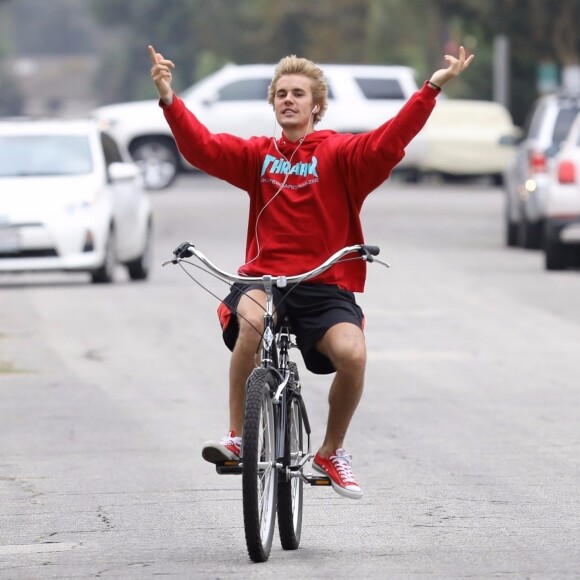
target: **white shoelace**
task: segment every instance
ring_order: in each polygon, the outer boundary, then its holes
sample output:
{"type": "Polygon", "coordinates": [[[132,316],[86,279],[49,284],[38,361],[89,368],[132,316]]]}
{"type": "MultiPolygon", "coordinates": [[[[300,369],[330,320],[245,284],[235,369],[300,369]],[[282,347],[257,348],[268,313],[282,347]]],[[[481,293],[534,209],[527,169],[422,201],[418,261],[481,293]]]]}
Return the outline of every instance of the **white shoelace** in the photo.
{"type": "Polygon", "coordinates": [[[346,453],[344,449],[337,449],[336,454],[329,457],[330,460],[333,464],[340,475],[344,482],[351,482],[358,486],[358,484],[352,472],[352,456],[346,453]]]}
{"type": "Polygon", "coordinates": [[[221,445],[225,446],[229,445],[233,445],[236,449],[240,450],[242,441],[241,437],[237,436],[233,437],[228,434],[228,435],[224,436],[220,442],[221,445]]]}

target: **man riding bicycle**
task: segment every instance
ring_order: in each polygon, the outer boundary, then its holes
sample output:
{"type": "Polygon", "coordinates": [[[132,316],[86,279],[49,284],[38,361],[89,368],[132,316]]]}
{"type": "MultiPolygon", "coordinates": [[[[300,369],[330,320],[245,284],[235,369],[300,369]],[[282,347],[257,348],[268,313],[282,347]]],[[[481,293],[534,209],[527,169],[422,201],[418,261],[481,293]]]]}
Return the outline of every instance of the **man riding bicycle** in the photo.
{"type": "MultiPolygon", "coordinates": [[[[462,46],[457,58],[446,54],[447,67],[434,72],[395,117],[373,131],[357,135],[313,130],[327,108],[328,88],[321,68],[307,59],[289,56],[278,62],[267,96],[282,131],[281,137],[254,137],[246,140],[229,134],[212,134],[172,91],[172,63],[150,47],[151,75],[159,93],[160,103],[181,154],[195,167],[248,192],[250,202],[245,261],[238,272],[252,277],[266,274],[291,276],[314,268],[342,246],[364,243],[360,215],[364,199],[386,179],[404,156],[405,148],[426,123],[442,86],[469,66],[474,55],[467,57],[462,46]]],[[[329,392],[329,410],[325,437],[313,460],[313,469],[330,477],[333,488],[344,497],[362,498],[362,490],[352,471],[351,456],[344,451],[344,438],[362,395],[366,361],[364,316],[352,293],[364,291],[366,265],[362,260],[342,263],[291,290],[276,290],[277,321],[288,315],[307,369],[318,374],[335,373],[329,392]]],[[[220,441],[206,442],[201,455],[211,463],[240,459],[246,380],[255,366],[266,295],[261,287],[234,287],[218,309],[225,344],[232,350],[229,395],[230,424],[228,434],[220,441]]]]}

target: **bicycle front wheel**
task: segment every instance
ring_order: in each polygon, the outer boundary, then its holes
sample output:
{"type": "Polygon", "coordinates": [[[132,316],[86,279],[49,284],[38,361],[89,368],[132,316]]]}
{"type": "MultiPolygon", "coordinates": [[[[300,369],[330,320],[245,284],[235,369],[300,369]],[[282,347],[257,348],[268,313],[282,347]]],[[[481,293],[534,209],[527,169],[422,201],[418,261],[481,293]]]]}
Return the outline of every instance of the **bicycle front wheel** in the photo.
{"type": "Polygon", "coordinates": [[[303,421],[301,407],[297,398],[291,396],[287,408],[287,417],[283,464],[286,475],[285,479],[280,478],[278,485],[278,524],[280,539],[283,549],[288,550],[294,550],[298,548],[300,542],[302,523],[303,497],[303,481],[298,473],[290,472],[289,468],[298,464],[304,455],[304,446],[303,421]]]}
{"type": "Polygon", "coordinates": [[[260,368],[255,370],[250,376],[247,383],[243,435],[242,461],[243,465],[242,476],[244,525],[247,548],[250,558],[255,562],[263,562],[267,560],[271,549],[275,525],[277,497],[277,474],[275,444],[275,422],[271,391],[275,386],[275,380],[269,371],[260,368]]]}

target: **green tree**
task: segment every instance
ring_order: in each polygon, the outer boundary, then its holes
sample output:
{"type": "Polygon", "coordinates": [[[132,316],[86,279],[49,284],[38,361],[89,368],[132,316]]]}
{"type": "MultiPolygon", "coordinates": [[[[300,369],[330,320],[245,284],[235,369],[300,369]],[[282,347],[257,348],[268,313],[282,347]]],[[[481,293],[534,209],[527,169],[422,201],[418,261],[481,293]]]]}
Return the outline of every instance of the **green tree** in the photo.
{"type": "Polygon", "coordinates": [[[145,4],[130,3],[125,0],[93,0],[92,9],[102,26],[116,29],[118,40],[107,50],[98,84],[102,101],[130,98],[141,98],[154,95],[151,85],[143,70],[148,67],[145,46],[150,43],[176,62],[175,83],[179,90],[225,63],[276,62],[288,53],[306,56],[319,62],[396,62],[424,68],[424,56],[428,51],[422,50],[421,27],[416,27],[415,42],[406,42],[404,49],[398,50],[399,34],[394,42],[391,38],[401,22],[406,22],[405,3],[401,0],[275,0],[174,0],[170,3],[163,0],[151,0],[145,4]],[[377,25],[377,17],[393,4],[400,18],[392,18],[389,11],[388,21],[391,25],[391,34],[384,35],[377,25]]]}
{"type": "Polygon", "coordinates": [[[143,67],[147,66],[146,44],[151,43],[178,64],[175,73],[176,88],[183,87],[200,78],[226,62],[247,63],[259,61],[275,62],[288,53],[305,55],[320,61],[364,62],[367,56],[365,46],[366,22],[369,6],[368,0],[339,0],[316,2],[309,0],[213,0],[209,2],[201,0],[175,0],[169,3],[164,0],[151,0],[145,4],[130,3],[123,0],[92,0],[92,10],[102,26],[117,28],[118,41],[105,57],[99,84],[102,96],[106,99],[114,94],[125,99],[154,95],[147,78],[147,87],[143,83],[143,67]]]}
{"type": "Polygon", "coordinates": [[[144,73],[150,66],[146,47],[150,43],[159,48],[181,65],[176,71],[176,87],[184,86],[192,80],[194,59],[190,56],[199,53],[196,10],[203,2],[196,0],[177,0],[169,3],[164,0],[150,0],[146,3],[128,2],[124,0],[93,0],[91,7],[97,19],[103,27],[115,31],[114,40],[104,51],[96,88],[102,101],[107,102],[118,100],[152,97],[154,93],[148,77],[144,73]]]}
{"type": "Polygon", "coordinates": [[[555,3],[551,0],[490,0],[483,2],[476,0],[435,0],[446,17],[457,16],[465,23],[478,23],[482,42],[490,46],[494,36],[498,34],[504,34],[509,38],[511,47],[511,68],[512,72],[511,103],[511,110],[517,122],[522,123],[533,99],[538,95],[538,66],[543,63],[554,63],[561,67],[566,84],[580,91],[580,37],[577,31],[577,23],[580,19],[580,0],[559,0],[555,3]]]}
{"type": "Polygon", "coordinates": [[[569,69],[578,65],[579,41],[574,24],[580,18],[580,0],[436,0],[252,0],[149,0],[146,4],[123,0],[92,0],[92,10],[102,25],[117,32],[105,55],[97,88],[101,101],[154,97],[153,87],[144,71],[149,68],[145,46],[150,43],[176,62],[175,83],[178,91],[225,63],[274,62],[286,54],[294,53],[321,62],[399,63],[414,66],[421,80],[442,63],[442,54],[462,43],[478,54],[469,74],[463,76],[445,91],[452,96],[486,99],[492,98],[493,42],[497,34],[507,34],[512,47],[511,68],[512,72],[511,109],[519,123],[537,94],[536,79],[538,63],[554,61],[569,69]]]}

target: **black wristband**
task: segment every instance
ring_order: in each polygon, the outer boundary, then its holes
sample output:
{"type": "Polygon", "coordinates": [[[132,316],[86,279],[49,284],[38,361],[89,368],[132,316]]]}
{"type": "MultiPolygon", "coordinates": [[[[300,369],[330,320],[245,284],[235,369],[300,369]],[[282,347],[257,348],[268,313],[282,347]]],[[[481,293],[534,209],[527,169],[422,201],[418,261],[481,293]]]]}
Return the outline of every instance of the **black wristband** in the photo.
{"type": "Polygon", "coordinates": [[[427,81],[430,86],[435,89],[439,91],[443,90],[441,88],[441,87],[429,80],[430,81],[427,81]]]}

